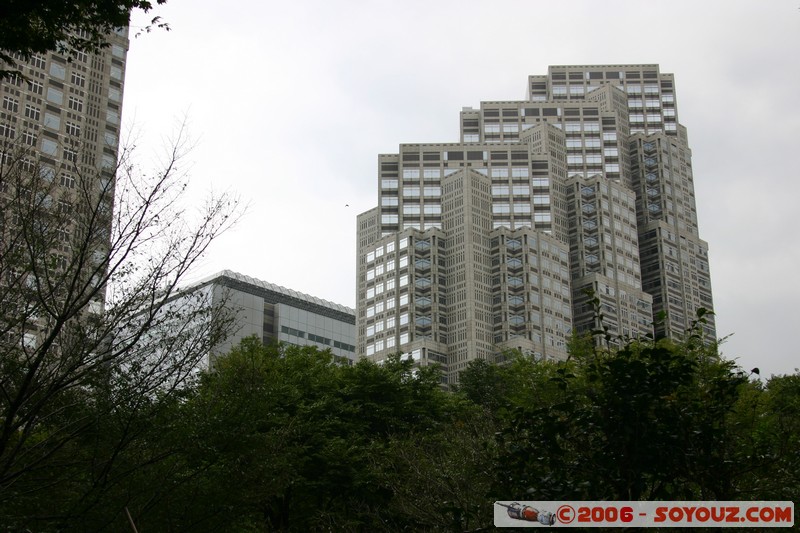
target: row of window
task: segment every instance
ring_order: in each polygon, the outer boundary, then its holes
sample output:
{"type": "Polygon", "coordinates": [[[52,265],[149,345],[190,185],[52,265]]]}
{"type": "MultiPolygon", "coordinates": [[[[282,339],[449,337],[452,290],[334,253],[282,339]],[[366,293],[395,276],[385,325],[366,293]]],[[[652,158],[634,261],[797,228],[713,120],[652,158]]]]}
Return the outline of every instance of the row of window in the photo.
{"type": "Polygon", "coordinates": [[[356,347],[350,344],[334,340],[311,333],[306,334],[306,332],[286,326],[281,326],[281,332],[285,334],[299,338],[306,338],[307,335],[308,340],[329,346],[333,345],[336,348],[351,352],[356,352],[356,347]]]}

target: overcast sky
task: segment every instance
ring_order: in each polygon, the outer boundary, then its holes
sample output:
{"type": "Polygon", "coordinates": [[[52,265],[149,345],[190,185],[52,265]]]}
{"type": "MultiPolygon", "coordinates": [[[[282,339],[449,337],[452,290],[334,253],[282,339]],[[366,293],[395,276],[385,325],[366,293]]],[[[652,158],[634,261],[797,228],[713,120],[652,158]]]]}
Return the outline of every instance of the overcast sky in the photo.
{"type": "Polygon", "coordinates": [[[377,205],[377,156],[397,152],[399,143],[457,142],[460,109],[487,101],[524,99],[528,74],[546,74],[548,65],[634,64],[659,63],[662,72],[675,73],[679,119],[689,130],[701,238],[709,242],[712,282],[719,336],[731,335],[721,350],[748,370],[757,365],[765,375],[793,372],[800,364],[800,276],[800,236],[797,207],[800,202],[800,166],[790,162],[800,143],[800,0],[537,1],[409,0],[317,0],[282,2],[186,0],[172,0],[155,11],[173,28],[130,39],[123,111],[124,122],[138,132],[139,160],[148,164],[158,146],[171,138],[185,116],[196,147],[190,155],[193,199],[213,191],[234,191],[250,205],[239,225],[219,239],[193,277],[197,279],[229,269],[354,308],[356,215],[377,205]]]}

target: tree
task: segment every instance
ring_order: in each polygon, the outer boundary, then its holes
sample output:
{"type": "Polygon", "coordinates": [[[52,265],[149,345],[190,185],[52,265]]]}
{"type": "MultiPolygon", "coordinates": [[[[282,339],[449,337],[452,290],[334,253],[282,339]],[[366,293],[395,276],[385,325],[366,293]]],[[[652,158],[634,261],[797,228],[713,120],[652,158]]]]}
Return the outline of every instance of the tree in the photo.
{"type": "Polygon", "coordinates": [[[127,504],[141,529],[209,531],[229,530],[244,531],[396,531],[401,530],[452,531],[491,523],[491,503],[486,497],[491,469],[480,444],[491,436],[474,406],[441,391],[438,370],[413,368],[413,361],[392,357],[381,366],[365,360],[351,366],[336,363],[329,352],[310,347],[265,345],[251,337],[217,360],[214,367],[203,374],[200,385],[181,407],[174,438],[179,452],[150,473],[156,476],[170,468],[169,486],[151,479],[156,491],[137,491],[127,504]]]}
{"type": "Polygon", "coordinates": [[[498,498],[525,498],[538,500],[583,499],[635,500],[661,499],[684,500],[702,499],[735,500],[753,493],[753,472],[766,466],[764,448],[759,456],[747,442],[753,434],[749,424],[754,419],[764,425],[763,412],[758,408],[751,417],[749,407],[758,390],[741,369],[718,356],[716,343],[704,344],[699,326],[689,331],[686,340],[678,343],[665,339],[620,339],[616,345],[607,348],[576,342],[567,362],[536,361],[519,355],[511,364],[488,372],[485,364],[471,365],[462,377],[462,395],[489,399],[502,405],[496,408],[498,449],[494,490],[498,498]]]}
{"type": "MultiPolygon", "coordinates": [[[[153,2],[146,0],[74,0],[66,2],[58,0],[45,0],[33,2],[26,0],[6,0],[0,4],[0,64],[15,65],[15,55],[24,60],[30,59],[32,54],[53,51],[68,54],[79,52],[94,52],[106,46],[106,36],[116,29],[126,27],[132,10],[137,9],[147,13],[153,8],[153,2]]],[[[156,17],[151,20],[151,25],[170,29],[156,17]]],[[[156,4],[164,4],[167,0],[156,0],[156,4]]],[[[6,75],[11,74],[10,70],[0,72],[6,75]]]]}
{"type": "Polygon", "coordinates": [[[150,416],[162,401],[180,393],[191,381],[203,356],[225,333],[230,321],[200,296],[179,299],[179,285],[212,241],[236,220],[238,202],[227,194],[212,199],[194,216],[180,205],[186,178],[180,167],[183,142],[179,137],[163,169],[148,174],[133,163],[131,151],[123,150],[115,168],[90,169],[76,163],[69,168],[76,181],[62,184],[56,178],[61,170],[37,162],[34,155],[17,146],[3,145],[0,163],[0,456],[0,516],[10,524],[18,516],[23,526],[30,510],[37,508],[59,521],[75,510],[73,495],[84,499],[86,486],[94,490],[106,483],[114,462],[133,441],[134,417],[150,416]],[[105,457],[83,457],[75,448],[107,420],[119,420],[120,433],[105,457]]]}

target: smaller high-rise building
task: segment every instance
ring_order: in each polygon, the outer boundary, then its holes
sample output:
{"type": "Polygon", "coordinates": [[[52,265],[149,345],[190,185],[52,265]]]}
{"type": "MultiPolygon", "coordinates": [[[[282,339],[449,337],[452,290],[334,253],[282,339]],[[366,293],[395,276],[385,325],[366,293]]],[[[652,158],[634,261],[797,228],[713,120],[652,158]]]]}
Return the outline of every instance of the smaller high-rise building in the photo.
{"type": "Polygon", "coordinates": [[[339,361],[355,362],[355,312],[351,308],[234,272],[225,270],[201,281],[182,293],[181,299],[202,293],[203,301],[214,307],[223,306],[230,315],[230,333],[224,341],[213,347],[209,356],[210,360],[229,351],[246,337],[254,336],[266,343],[277,342],[303,346],[307,345],[329,350],[339,361]]]}

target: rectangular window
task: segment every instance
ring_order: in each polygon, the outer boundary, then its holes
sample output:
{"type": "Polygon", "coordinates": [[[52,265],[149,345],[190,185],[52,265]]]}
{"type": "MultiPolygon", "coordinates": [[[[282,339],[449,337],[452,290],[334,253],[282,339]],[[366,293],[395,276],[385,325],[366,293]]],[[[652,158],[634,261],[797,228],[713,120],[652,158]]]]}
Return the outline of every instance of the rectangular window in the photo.
{"type": "Polygon", "coordinates": [[[423,210],[424,208],[424,214],[427,215],[441,215],[441,205],[439,204],[425,204],[423,210]]]}
{"type": "Polygon", "coordinates": [[[57,63],[51,63],[50,68],[50,75],[61,80],[65,80],[66,69],[61,65],[57,63]]]}
{"type": "Polygon", "coordinates": [[[493,214],[510,214],[510,204],[506,203],[494,203],[492,206],[492,210],[493,214]]]}
{"type": "Polygon", "coordinates": [[[61,186],[72,189],[75,185],[75,180],[70,174],[66,173],[62,173],[60,176],[60,182],[61,186]]]}
{"type": "Polygon", "coordinates": [[[423,176],[425,180],[437,180],[441,178],[441,169],[437,168],[425,168],[424,171],[423,176]]]}
{"type": "Polygon", "coordinates": [[[509,175],[509,169],[506,167],[496,167],[491,169],[491,177],[496,178],[507,178],[509,175]]]}
{"type": "Polygon", "coordinates": [[[31,65],[36,68],[43,69],[44,69],[45,65],[45,58],[39,55],[33,55],[30,60],[31,65]]]}
{"type": "Polygon", "coordinates": [[[63,92],[53,87],[48,87],[46,96],[47,100],[55,104],[61,105],[63,102],[63,92]]]}
{"type": "Polygon", "coordinates": [[[83,112],[83,101],[71,95],[68,99],[68,108],[79,112],[83,112]]]}
{"type": "Polygon", "coordinates": [[[403,169],[403,180],[417,180],[420,176],[420,172],[418,168],[412,168],[410,169],[403,169]]]}
{"type": "Polygon", "coordinates": [[[25,114],[26,118],[30,118],[30,119],[38,121],[40,118],[40,109],[30,104],[26,104],[25,109],[25,114]]]}
{"type": "Polygon", "coordinates": [[[18,112],[19,106],[19,102],[15,99],[8,96],[3,96],[2,108],[14,113],[18,112]]]}
{"type": "Polygon", "coordinates": [[[529,175],[529,169],[526,167],[512,167],[512,177],[522,177],[527,178],[529,175]]]}
{"type": "Polygon", "coordinates": [[[594,138],[586,137],[585,140],[585,147],[590,148],[598,148],[602,145],[599,138],[594,138]]]}
{"type": "Polygon", "coordinates": [[[76,136],[80,136],[81,130],[81,126],[78,124],[68,121],[67,121],[65,125],[66,133],[67,135],[76,136]]]}
{"type": "Polygon", "coordinates": [[[10,139],[14,139],[16,134],[15,128],[9,125],[5,124],[0,124],[0,137],[6,137],[10,139]]]}
{"type": "Polygon", "coordinates": [[[41,82],[34,80],[29,80],[28,83],[28,87],[30,91],[36,94],[41,95],[43,94],[44,86],[41,82]]]}

